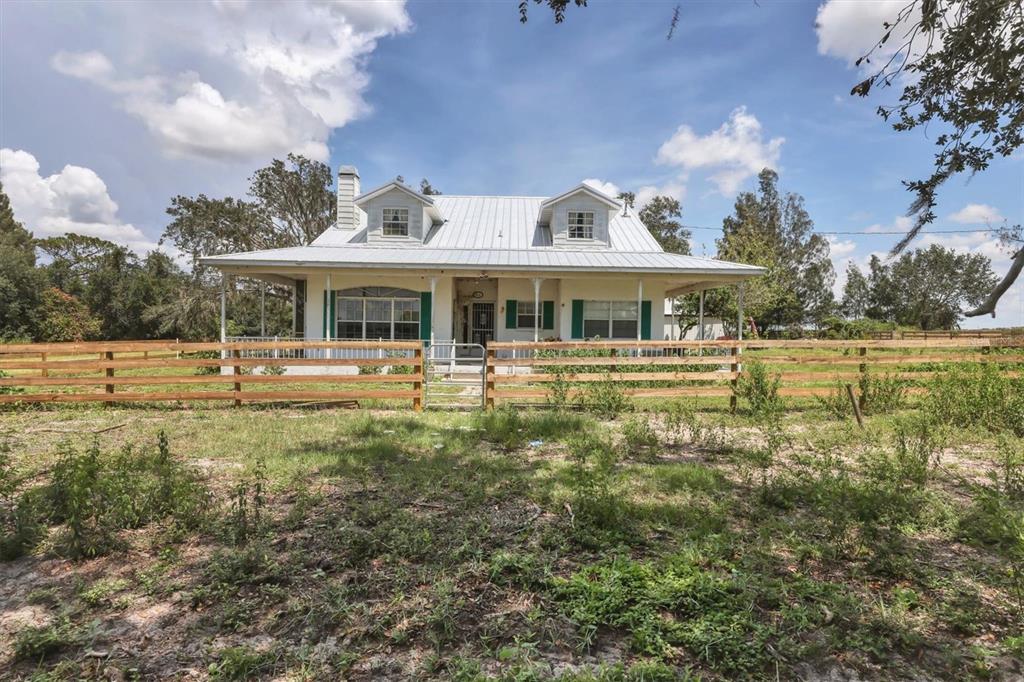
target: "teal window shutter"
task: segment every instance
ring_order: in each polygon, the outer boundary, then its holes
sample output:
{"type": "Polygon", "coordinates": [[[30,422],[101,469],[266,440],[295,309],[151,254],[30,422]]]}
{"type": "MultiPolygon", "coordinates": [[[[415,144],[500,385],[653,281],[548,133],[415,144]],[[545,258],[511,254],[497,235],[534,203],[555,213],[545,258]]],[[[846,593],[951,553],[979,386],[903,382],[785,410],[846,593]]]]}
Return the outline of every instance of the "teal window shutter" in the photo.
{"type": "Polygon", "coordinates": [[[546,330],[554,330],[554,301],[543,301],[542,318],[542,328],[546,330]]]}
{"type": "Polygon", "coordinates": [[[429,341],[432,321],[431,317],[432,305],[432,295],[430,291],[421,292],[420,301],[420,339],[424,341],[429,341]]]}
{"type": "Polygon", "coordinates": [[[328,326],[327,322],[328,318],[328,293],[325,289],[323,293],[322,316],[322,338],[327,338],[328,326]]]}
{"type": "Polygon", "coordinates": [[[571,339],[583,339],[583,312],[584,302],[580,299],[572,299],[571,339]]]}
{"type": "Polygon", "coordinates": [[[649,300],[644,300],[641,304],[641,340],[651,340],[652,324],[652,302],[649,300]]]}
{"type": "Polygon", "coordinates": [[[506,318],[505,325],[506,329],[516,329],[518,320],[518,309],[517,300],[510,300],[512,299],[506,301],[506,318]]]}

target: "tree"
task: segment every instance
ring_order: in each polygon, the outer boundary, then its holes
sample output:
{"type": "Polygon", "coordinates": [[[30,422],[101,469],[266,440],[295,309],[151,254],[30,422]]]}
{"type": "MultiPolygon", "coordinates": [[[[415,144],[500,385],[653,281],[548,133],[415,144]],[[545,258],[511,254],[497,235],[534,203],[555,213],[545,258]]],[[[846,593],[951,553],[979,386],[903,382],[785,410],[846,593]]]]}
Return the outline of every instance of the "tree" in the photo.
{"type": "MultiPolygon", "coordinates": [[[[829,254],[829,245],[825,238],[813,233],[813,223],[804,206],[802,197],[794,193],[780,195],[777,186],[778,175],[770,169],[763,169],[759,175],[759,192],[743,192],[736,199],[734,213],[723,221],[723,237],[716,241],[719,258],[762,266],[768,270],[766,274],[745,284],[744,307],[747,315],[761,328],[797,325],[807,322],[818,323],[831,313],[834,306],[832,287],[835,277],[829,254]]],[[[732,291],[720,289],[711,294],[713,308],[726,320],[736,319],[737,302],[732,291]]]]}
{"type": "Polygon", "coordinates": [[[859,319],[864,318],[869,305],[870,289],[867,279],[856,264],[852,262],[847,266],[847,280],[843,289],[843,297],[841,305],[841,311],[844,316],[850,319],[859,319]]]}
{"type": "Polygon", "coordinates": [[[681,206],[678,200],[668,196],[655,196],[640,210],[639,218],[666,252],[689,255],[691,252],[689,240],[692,233],[684,228],[677,218],[681,217],[681,206]]]}
{"type": "MultiPolygon", "coordinates": [[[[534,3],[538,5],[544,4],[552,11],[555,23],[563,23],[565,16],[565,11],[570,4],[574,4],[578,7],[587,7],[587,0],[533,0],[534,3]]],[[[520,22],[525,24],[528,20],[529,0],[521,0],[519,4],[520,22]]]]}
{"type": "Polygon", "coordinates": [[[196,197],[175,196],[166,212],[172,217],[161,238],[161,243],[167,241],[191,256],[193,268],[198,267],[199,256],[233,252],[306,245],[336,221],[336,196],[332,189],[330,168],[322,163],[289,154],[288,164],[276,159],[268,166],[255,172],[250,179],[249,201],[232,198],[213,199],[201,194],[196,197]]]}
{"type": "MultiPolygon", "coordinates": [[[[927,224],[934,222],[938,188],[952,176],[965,172],[973,175],[988,168],[994,157],[1008,157],[1024,143],[1024,13],[1019,2],[1008,0],[909,0],[892,22],[883,23],[883,34],[870,52],[858,59],[857,64],[867,63],[893,39],[901,44],[876,72],[853,87],[850,94],[865,97],[875,88],[903,87],[898,104],[878,106],[878,114],[899,132],[922,128],[935,135],[936,152],[931,175],[923,180],[904,181],[904,185],[914,196],[908,214],[916,218],[912,228],[893,249],[894,254],[902,252],[927,224]]],[[[997,302],[1024,269],[1024,249],[1020,245],[1020,225],[1003,230],[1003,244],[1013,245],[1010,270],[966,316],[994,314],[997,302]]]]}
{"type": "Polygon", "coordinates": [[[37,338],[42,341],[55,342],[83,341],[97,338],[100,333],[100,321],[91,314],[87,306],[77,298],[54,287],[50,287],[43,292],[38,327],[37,338]]]}
{"type": "Polygon", "coordinates": [[[935,244],[927,248],[905,253],[890,266],[892,282],[898,282],[895,321],[902,325],[913,325],[925,330],[954,328],[960,321],[964,307],[978,305],[997,282],[992,272],[989,258],[983,255],[960,253],[935,244]]]}
{"type": "Polygon", "coordinates": [[[15,218],[7,196],[0,183],[0,338],[7,339],[31,337],[36,329],[41,301],[41,293],[45,286],[45,278],[37,268],[33,235],[20,224],[15,218]]]}
{"type": "Polygon", "coordinates": [[[895,321],[898,302],[897,284],[893,282],[890,269],[878,256],[873,254],[869,261],[868,288],[869,288],[868,303],[864,314],[869,318],[880,321],[895,321]]]}
{"type": "Polygon", "coordinates": [[[422,178],[420,185],[420,193],[426,196],[439,195],[443,193],[431,185],[428,179],[422,178]]]}

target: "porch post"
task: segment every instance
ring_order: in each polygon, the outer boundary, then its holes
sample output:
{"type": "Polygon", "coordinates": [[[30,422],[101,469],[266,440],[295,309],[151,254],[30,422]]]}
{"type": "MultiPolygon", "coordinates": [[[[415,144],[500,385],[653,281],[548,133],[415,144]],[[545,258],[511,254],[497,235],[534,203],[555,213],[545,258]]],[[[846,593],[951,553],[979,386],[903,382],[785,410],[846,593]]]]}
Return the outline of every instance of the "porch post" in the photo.
{"type": "Polygon", "coordinates": [[[292,293],[292,318],[293,336],[297,336],[298,329],[296,329],[297,321],[297,284],[298,280],[293,280],[292,293]]]}
{"type": "Polygon", "coordinates": [[[737,298],[738,304],[738,316],[737,323],[738,321],[737,340],[742,341],[743,337],[743,304],[744,284],[740,283],[738,286],[738,294],[737,298]]]}
{"type": "Polygon", "coordinates": [[[705,289],[701,289],[699,295],[699,314],[698,318],[699,322],[699,334],[698,338],[701,343],[701,347],[699,349],[699,355],[702,355],[702,344],[705,339],[704,314],[705,293],[705,289]]]}
{"type": "Polygon", "coordinates": [[[539,337],[540,317],[541,313],[540,306],[540,291],[542,280],[541,278],[533,278],[534,292],[534,342],[539,342],[539,337]]]}
{"type": "MultiPolygon", "coordinates": [[[[430,291],[431,295],[430,302],[430,336],[430,344],[432,349],[435,343],[435,310],[436,306],[435,302],[436,294],[436,288],[438,279],[435,275],[430,278],[430,291]]],[[[433,357],[433,350],[431,351],[431,357],[433,357]]]]}
{"type": "Polygon", "coordinates": [[[637,300],[637,325],[636,340],[639,341],[642,339],[642,318],[643,296],[643,284],[642,279],[638,279],[637,300]]]}
{"type": "Polygon", "coordinates": [[[261,337],[266,337],[265,310],[265,282],[261,280],[260,283],[260,327],[261,331],[260,333],[261,337]]]}
{"type": "Polygon", "coordinates": [[[324,340],[331,340],[331,328],[335,322],[330,319],[330,313],[331,283],[331,275],[329,272],[326,276],[325,290],[326,294],[327,313],[325,316],[326,320],[326,324],[323,330],[323,336],[324,340]]]}
{"type": "MultiPolygon", "coordinates": [[[[743,341],[743,332],[742,328],[743,324],[743,303],[744,283],[740,282],[738,286],[738,320],[737,341],[743,341]]],[[[742,364],[737,363],[736,368],[736,372],[742,372],[742,364]]],[[[742,355],[742,347],[737,347],[737,356],[742,355]]]]}
{"type": "MultiPolygon", "coordinates": [[[[220,292],[220,341],[222,344],[226,343],[226,275],[222,272],[220,292]]],[[[222,347],[221,352],[221,357],[222,359],[226,358],[226,352],[222,347]]]]}

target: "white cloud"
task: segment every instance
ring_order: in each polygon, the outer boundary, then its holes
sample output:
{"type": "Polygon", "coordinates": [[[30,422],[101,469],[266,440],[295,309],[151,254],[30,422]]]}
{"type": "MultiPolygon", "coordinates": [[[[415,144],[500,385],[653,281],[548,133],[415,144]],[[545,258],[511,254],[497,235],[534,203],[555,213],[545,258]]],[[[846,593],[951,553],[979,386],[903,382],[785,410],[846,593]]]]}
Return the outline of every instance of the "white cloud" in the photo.
{"type": "Polygon", "coordinates": [[[827,237],[829,245],[831,258],[836,259],[842,259],[848,257],[856,250],[857,246],[855,242],[851,240],[840,240],[831,235],[827,237]]]}
{"type": "Polygon", "coordinates": [[[683,180],[691,170],[704,169],[713,171],[709,179],[723,195],[733,194],[737,191],[744,180],[757,174],[764,168],[777,166],[784,138],[778,136],[765,142],[761,124],[756,117],[741,106],[732,111],[728,120],[717,129],[706,135],[698,135],[689,125],[681,125],[669,140],[662,144],[657,155],[657,162],[681,168],[683,180]]]}
{"type": "Polygon", "coordinates": [[[156,244],[148,240],[138,228],[118,218],[118,204],[109,196],[106,184],[92,169],[67,164],[60,172],[44,177],[40,175],[40,166],[36,158],[29,152],[4,148],[0,152],[0,181],[10,200],[15,217],[38,237],[56,236],[71,233],[102,238],[125,245],[141,253],[156,248],[156,244]]]}
{"type": "MultiPolygon", "coordinates": [[[[364,64],[380,38],[409,30],[411,23],[402,0],[370,3],[292,2],[285,7],[275,3],[225,3],[195,4],[174,16],[176,30],[152,36],[147,45],[151,54],[174,53],[176,62],[195,63],[207,73],[187,70],[176,73],[125,74],[102,52],[56,53],[50,63],[57,72],[93,83],[115,95],[121,108],[140,119],[168,155],[246,161],[293,152],[324,160],[328,158],[327,141],[330,131],[366,114],[369,108],[362,95],[370,80],[364,64]]],[[[130,63],[145,62],[136,57],[130,63]]]]}
{"type": "Polygon", "coordinates": [[[585,184],[610,197],[615,198],[622,190],[614,183],[595,178],[587,178],[582,181],[582,184],[585,184]]]}
{"type": "MultiPolygon", "coordinates": [[[[637,210],[641,209],[652,199],[656,196],[669,196],[681,201],[686,197],[686,187],[681,182],[669,181],[660,185],[645,185],[636,189],[635,206],[637,210]]],[[[617,196],[622,190],[616,183],[596,178],[586,178],[582,182],[613,198],[617,196]]]]}
{"type": "Polygon", "coordinates": [[[1000,214],[998,210],[985,204],[977,204],[971,203],[949,216],[949,219],[957,223],[975,225],[989,225],[1002,222],[1006,219],[1000,214]]]}
{"type": "MultiPolygon", "coordinates": [[[[884,23],[894,21],[907,3],[903,0],[874,0],[870,2],[851,2],[840,0],[829,0],[818,7],[816,22],[819,54],[835,57],[843,60],[852,66],[858,58],[866,54],[885,32],[884,23]]],[[[894,32],[889,41],[877,53],[879,58],[891,56],[902,42],[894,32]]]]}
{"type": "Polygon", "coordinates": [[[863,231],[867,233],[891,233],[893,232],[904,233],[910,230],[914,223],[914,219],[906,216],[898,216],[889,224],[883,224],[877,223],[867,226],[863,231]]]}

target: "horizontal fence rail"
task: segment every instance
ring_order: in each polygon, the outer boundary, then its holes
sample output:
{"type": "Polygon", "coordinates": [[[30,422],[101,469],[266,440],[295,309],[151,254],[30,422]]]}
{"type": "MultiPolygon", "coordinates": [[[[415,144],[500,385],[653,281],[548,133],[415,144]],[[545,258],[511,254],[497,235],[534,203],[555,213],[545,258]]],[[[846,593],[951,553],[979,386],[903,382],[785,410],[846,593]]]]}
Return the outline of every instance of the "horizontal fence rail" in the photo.
{"type": "Polygon", "coordinates": [[[0,344],[0,403],[126,402],[231,400],[236,405],[259,401],[314,401],[397,400],[421,409],[423,380],[423,345],[420,341],[388,342],[280,339],[253,340],[234,339],[226,342],[132,341],[36,344],[0,344]]]}
{"type": "Polygon", "coordinates": [[[270,401],[396,401],[422,408],[427,379],[438,381],[435,399],[467,390],[461,383],[478,385],[470,397],[482,404],[551,402],[556,395],[578,398],[611,382],[621,394],[635,398],[728,397],[734,407],[738,383],[753,361],[761,362],[781,377],[781,396],[827,396],[844,383],[858,384],[867,376],[899,378],[908,393],[925,391],[925,382],[955,363],[987,364],[1008,376],[1024,376],[1024,337],[966,337],[843,341],[802,340],[489,342],[482,360],[467,360],[463,365],[437,357],[447,352],[439,344],[428,363],[424,342],[343,341],[264,338],[192,343],[172,340],[29,344],[0,344],[0,403],[175,401],[232,401],[236,404],[270,401]]]}
{"type": "Polygon", "coordinates": [[[953,363],[988,363],[1010,377],[1024,375],[1024,340],[1020,338],[985,336],[945,338],[853,340],[643,341],[493,342],[487,346],[487,406],[505,402],[533,402],[552,399],[556,395],[581,399],[603,382],[613,382],[615,390],[633,398],[729,397],[733,408],[736,404],[736,389],[748,363],[758,361],[781,377],[781,396],[806,397],[830,395],[845,383],[857,384],[868,375],[899,379],[909,394],[924,391],[922,384],[953,363]]]}

